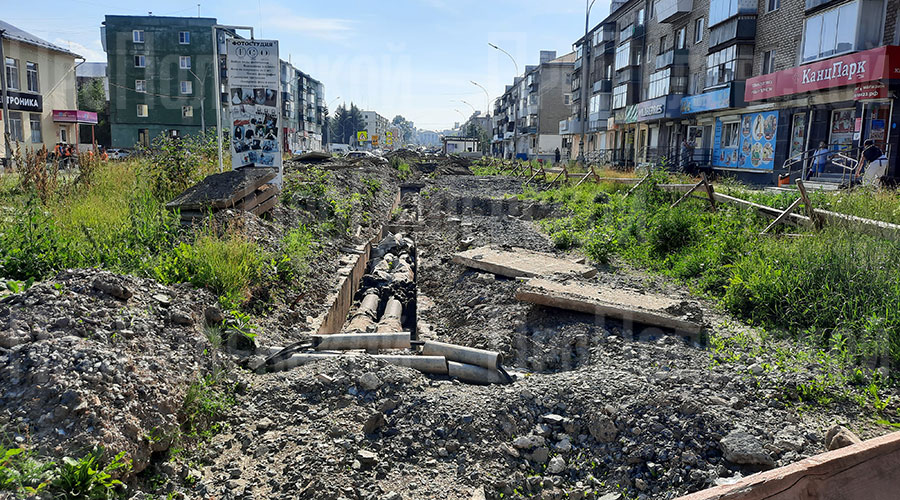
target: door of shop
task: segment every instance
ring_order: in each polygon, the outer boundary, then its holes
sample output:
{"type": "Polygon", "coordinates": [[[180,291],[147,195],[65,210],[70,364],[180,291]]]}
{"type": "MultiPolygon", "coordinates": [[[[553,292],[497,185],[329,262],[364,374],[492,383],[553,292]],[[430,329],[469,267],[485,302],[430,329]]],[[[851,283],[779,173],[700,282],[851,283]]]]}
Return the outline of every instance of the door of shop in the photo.
{"type": "Polygon", "coordinates": [[[872,139],[883,151],[888,152],[889,146],[890,133],[889,126],[893,103],[891,100],[863,101],[862,124],[861,136],[858,143],[861,147],[865,140],[872,139]]]}

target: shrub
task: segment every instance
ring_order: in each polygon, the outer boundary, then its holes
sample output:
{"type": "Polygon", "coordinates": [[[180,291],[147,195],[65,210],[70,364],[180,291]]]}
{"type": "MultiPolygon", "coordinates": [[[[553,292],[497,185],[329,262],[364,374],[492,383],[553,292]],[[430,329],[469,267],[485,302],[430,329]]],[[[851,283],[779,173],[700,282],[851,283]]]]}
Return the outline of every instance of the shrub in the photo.
{"type": "Polygon", "coordinates": [[[57,472],[57,477],[53,480],[52,487],[58,492],[57,496],[69,500],[104,500],[117,497],[116,490],[124,484],[120,480],[114,479],[113,474],[118,474],[131,468],[130,462],[124,460],[125,452],[120,452],[104,465],[105,453],[102,448],[96,448],[80,459],[65,457],[57,472]]]}
{"type": "Polygon", "coordinates": [[[50,471],[53,467],[54,463],[42,463],[36,460],[30,451],[22,448],[7,448],[0,445],[0,491],[9,491],[21,496],[33,496],[45,489],[50,482],[50,471]]]}
{"type": "Polygon", "coordinates": [[[663,209],[654,216],[647,231],[647,239],[651,251],[658,257],[662,257],[680,250],[693,242],[695,238],[697,217],[687,209],[677,207],[673,209],[663,209]]]}

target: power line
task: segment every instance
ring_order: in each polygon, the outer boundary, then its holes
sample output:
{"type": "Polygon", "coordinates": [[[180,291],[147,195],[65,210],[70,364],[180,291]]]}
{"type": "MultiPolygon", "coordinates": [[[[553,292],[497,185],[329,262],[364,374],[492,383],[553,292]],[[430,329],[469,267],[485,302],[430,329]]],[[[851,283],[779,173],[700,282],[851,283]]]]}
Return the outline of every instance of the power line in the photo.
{"type": "Polygon", "coordinates": [[[181,99],[192,100],[200,98],[194,95],[186,96],[180,96],[182,95],[174,96],[154,93],[150,92],[142,91],[137,91],[136,89],[121,85],[110,82],[109,83],[110,86],[119,88],[139,94],[149,95],[157,97],[169,98],[174,99],[181,99]]]}

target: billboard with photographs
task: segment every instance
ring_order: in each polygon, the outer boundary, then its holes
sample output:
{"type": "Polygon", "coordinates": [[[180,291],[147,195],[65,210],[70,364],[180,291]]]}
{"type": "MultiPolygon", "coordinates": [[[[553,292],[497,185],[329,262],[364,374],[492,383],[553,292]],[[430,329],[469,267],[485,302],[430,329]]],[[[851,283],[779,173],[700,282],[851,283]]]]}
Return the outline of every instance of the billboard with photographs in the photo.
{"type": "Polygon", "coordinates": [[[229,109],[228,118],[233,169],[249,166],[276,168],[279,172],[277,183],[281,183],[282,161],[280,116],[279,69],[278,42],[273,40],[251,40],[228,38],[227,43],[227,68],[229,109]]]}

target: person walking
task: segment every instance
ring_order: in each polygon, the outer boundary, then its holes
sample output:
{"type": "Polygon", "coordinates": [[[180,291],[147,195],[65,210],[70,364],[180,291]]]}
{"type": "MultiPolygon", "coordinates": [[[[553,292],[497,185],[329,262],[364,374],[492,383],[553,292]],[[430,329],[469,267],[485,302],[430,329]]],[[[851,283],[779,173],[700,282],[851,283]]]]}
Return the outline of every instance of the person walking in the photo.
{"type": "Polygon", "coordinates": [[[555,149],[554,156],[556,165],[557,164],[559,164],[561,159],[561,153],[559,148],[558,147],[555,149]]]}
{"type": "Polygon", "coordinates": [[[875,187],[880,187],[882,178],[886,172],[888,163],[888,159],[872,139],[867,139],[864,143],[862,154],[856,173],[857,177],[862,176],[861,180],[862,186],[875,187]]]}
{"type": "Polygon", "coordinates": [[[824,173],[830,151],[824,141],[820,141],[818,149],[814,153],[812,159],[812,164],[808,172],[806,180],[824,173]]]}
{"type": "Polygon", "coordinates": [[[684,172],[689,172],[691,163],[693,159],[694,144],[690,139],[686,139],[682,141],[681,148],[681,170],[684,172]]]}

